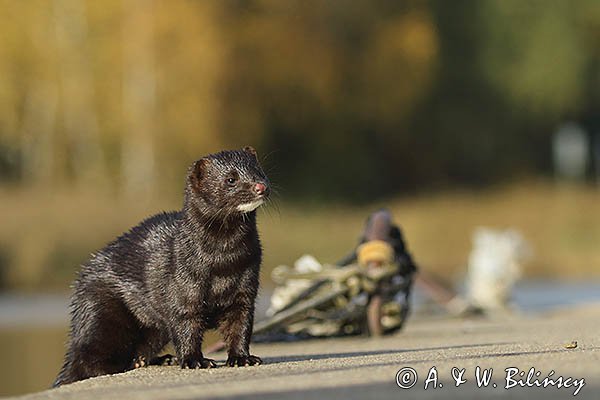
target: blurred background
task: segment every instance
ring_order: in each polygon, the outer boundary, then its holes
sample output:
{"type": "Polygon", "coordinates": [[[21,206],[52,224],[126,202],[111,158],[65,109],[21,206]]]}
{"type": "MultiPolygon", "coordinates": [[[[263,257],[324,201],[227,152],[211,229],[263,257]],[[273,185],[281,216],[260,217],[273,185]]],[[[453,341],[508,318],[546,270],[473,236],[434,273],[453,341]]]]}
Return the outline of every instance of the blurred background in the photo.
{"type": "Polygon", "coordinates": [[[0,249],[0,396],[48,388],[59,369],[66,339],[68,292],[78,266],[89,254],[149,214],[180,207],[186,166],[200,156],[225,148],[255,146],[277,191],[276,205],[261,211],[260,224],[265,250],[263,292],[270,291],[269,271],[278,264],[291,264],[298,256],[309,252],[324,262],[334,262],[353,248],[368,213],[386,205],[403,228],[407,243],[421,269],[451,283],[459,281],[465,274],[473,230],[479,226],[519,229],[534,254],[523,270],[524,278],[536,282],[567,282],[575,295],[581,281],[600,295],[600,270],[600,2],[593,0],[487,0],[475,1],[365,0],[329,1],[295,0],[156,1],[146,0],[0,0],[0,249]]]}

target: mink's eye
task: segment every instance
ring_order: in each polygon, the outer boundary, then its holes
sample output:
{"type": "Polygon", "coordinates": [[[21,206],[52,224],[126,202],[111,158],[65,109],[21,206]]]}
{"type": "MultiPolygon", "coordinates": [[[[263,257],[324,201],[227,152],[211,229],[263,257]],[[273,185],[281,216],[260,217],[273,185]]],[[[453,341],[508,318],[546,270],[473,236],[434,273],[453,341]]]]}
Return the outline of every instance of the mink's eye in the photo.
{"type": "Polygon", "coordinates": [[[236,181],[236,178],[232,177],[230,177],[226,179],[226,183],[231,186],[235,185],[236,181]]]}

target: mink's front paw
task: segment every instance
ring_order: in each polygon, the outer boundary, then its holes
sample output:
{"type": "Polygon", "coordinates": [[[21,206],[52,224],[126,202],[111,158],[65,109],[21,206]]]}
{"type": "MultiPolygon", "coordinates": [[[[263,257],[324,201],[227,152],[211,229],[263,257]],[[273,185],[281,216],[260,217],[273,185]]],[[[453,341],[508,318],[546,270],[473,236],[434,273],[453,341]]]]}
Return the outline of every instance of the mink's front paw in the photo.
{"type": "Polygon", "coordinates": [[[214,360],[206,358],[185,357],[182,361],[180,365],[182,369],[195,369],[199,368],[201,369],[216,368],[216,364],[214,360]]]}
{"type": "Polygon", "coordinates": [[[251,355],[246,356],[229,356],[226,363],[227,366],[232,367],[239,366],[237,367],[258,365],[262,364],[261,358],[251,355]]]}

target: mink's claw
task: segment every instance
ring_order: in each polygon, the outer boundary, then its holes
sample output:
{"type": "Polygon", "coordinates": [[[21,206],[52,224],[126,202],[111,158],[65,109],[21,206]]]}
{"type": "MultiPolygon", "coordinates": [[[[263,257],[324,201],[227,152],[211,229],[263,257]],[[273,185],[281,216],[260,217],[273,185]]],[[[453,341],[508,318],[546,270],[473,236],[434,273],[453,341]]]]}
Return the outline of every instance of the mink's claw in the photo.
{"type": "Polygon", "coordinates": [[[183,360],[180,365],[182,369],[201,369],[216,368],[216,364],[214,360],[206,358],[195,359],[190,357],[183,360]]]}
{"type": "Polygon", "coordinates": [[[146,358],[143,356],[139,356],[135,358],[134,359],[132,363],[132,368],[135,369],[141,368],[146,366],[147,365],[146,358]]]}
{"type": "Polygon", "coordinates": [[[229,356],[227,360],[226,365],[230,367],[236,367],[251,366],[258,365],[262,364],[262,359],[256,356],[249,355],[247,356],[229,356]]]}

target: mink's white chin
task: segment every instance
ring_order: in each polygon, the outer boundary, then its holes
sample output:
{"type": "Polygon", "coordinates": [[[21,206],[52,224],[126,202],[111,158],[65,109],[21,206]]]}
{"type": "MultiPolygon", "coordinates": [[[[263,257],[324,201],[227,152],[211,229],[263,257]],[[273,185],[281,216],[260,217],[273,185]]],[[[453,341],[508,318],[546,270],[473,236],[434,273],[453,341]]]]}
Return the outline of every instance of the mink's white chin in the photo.
{"type": "Polygon", "coordinates": [[[263,199],[259,199],[254,201],[247,203],[242,204],[237,206],[237,210],[241,212],[245,213],[253,211],[257,208],[263,203],[263,199]]]}

